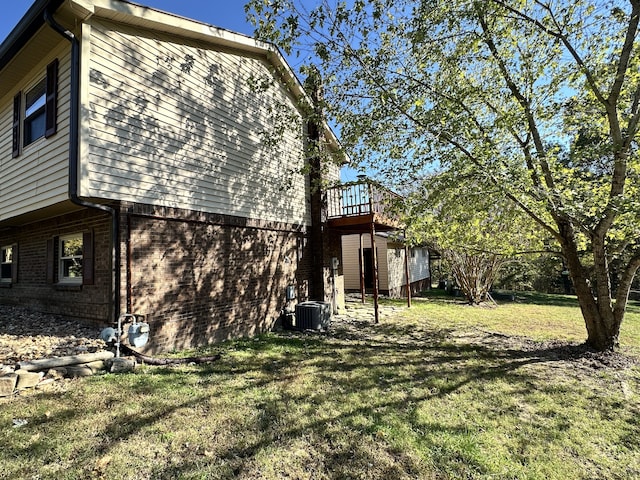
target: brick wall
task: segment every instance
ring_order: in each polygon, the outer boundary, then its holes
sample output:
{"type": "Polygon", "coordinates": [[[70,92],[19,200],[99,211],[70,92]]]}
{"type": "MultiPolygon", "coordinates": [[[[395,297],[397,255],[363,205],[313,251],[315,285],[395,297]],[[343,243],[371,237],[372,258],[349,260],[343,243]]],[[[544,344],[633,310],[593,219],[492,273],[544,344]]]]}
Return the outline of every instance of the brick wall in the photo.
{"type": "MultiPolygon", "coordinates": [[[[143,315],[151,326],[150,343],[146,350],[151,353],[200,345],[235,337],[253,335],[273,328],[284,308],[309,299],[313,273],[321,269],[326,299],[331,299],[332,272],[329,261],[332,256],[340,257],[339,238],[327,233],[321,266],[314,266],[309,231],[303,226],[134,204],[121,204],[120,209],[120,313],[127,312],[143,315]],[[287,304],[285,295],[287,285],[295,285],[297,299],[287,304]]],[[[116,314],[112,312],[110,245],[110,216],[93,210],[82,210],[76,212],[0,232],[0,245],[18,244],[18,282],[0,289],[0,303],[25,305],[39,311],[80,318],[100,326],[111,325],[116,314]],[[47,241],[58,236],[87,231],[93,232],[95,284],[91,285],[65,286],[47,282],[47,241]]],[[[339,280],[337,287],[341,294],[342,284],[339,280]]]]}
{"type": "Polygon", "coordinates": [[[298,226],[140,205],[123,206],[122,237],[123,290],[122,297],[132,313],[144,315],[151,327],[150,343],[146,351],[155,352],[205,344],[230,338],[255,334],[272,328],[286,304],[285,294],[287,285],[295,285],[299,302],[308,299],[309,279],[312,270],[306,231],[298,226]]]}
{"type": "Polygon", "coordinates": [[[110,232],[110,220],[107,214],[91,210],[84,210],[64,215],[18,227],[11,227],[0,231],[0,245],[17,245],[18,282],[0,286],[0,303],[26,306],[38,311],[81,318],[97,325],[104,325],[111,319],[110,232]],[[58,236],[92,231],[94,244],[94,283],[90,285],[64,286],[47,282],[47,241],[58,236]]]}

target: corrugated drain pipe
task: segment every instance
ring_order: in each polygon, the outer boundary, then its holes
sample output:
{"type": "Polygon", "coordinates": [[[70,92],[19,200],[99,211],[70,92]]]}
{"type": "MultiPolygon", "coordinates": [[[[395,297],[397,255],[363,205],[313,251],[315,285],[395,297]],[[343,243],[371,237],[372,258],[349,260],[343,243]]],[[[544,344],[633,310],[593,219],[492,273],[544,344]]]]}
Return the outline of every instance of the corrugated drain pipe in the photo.
{"type": "Polygon", "coordinates": [[[56,22],[51,11],[47,8],[44,12],[44,20],[50,27],[71,43],[71,69],[70,92],[70,123],[69,146],[69,186],[68,190],[70,202],[80,206],[100,210],[111,215],[111,234],[112,252],[111,256],[112,284],[112,294],[113,322],[117,321],[120,308],[120,271],[119,218],[117,209],[107,205],[92,203],[78,196],[79,133],[79,101],[80,71],[80,42],[74,34],[56,22]]]}

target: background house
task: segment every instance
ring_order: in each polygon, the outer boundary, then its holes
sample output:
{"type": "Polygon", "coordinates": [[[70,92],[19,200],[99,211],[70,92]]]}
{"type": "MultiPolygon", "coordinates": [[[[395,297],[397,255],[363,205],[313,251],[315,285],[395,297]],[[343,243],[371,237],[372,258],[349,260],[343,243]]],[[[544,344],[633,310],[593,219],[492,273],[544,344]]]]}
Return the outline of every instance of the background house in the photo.
{"type": "MultiPolygon", "coordinates": [[[[379,287],[380,292],[393,298],[406,297],[405,243],[394,238],[393,234],[386,232],[376,233],[375,243],[377,251],[379,287]]],[[[365,289],[370,292],[373,288],[373,254],[369,235],[352,234],[342,236],[342,257],[345,292],[360,292],[362,277],[364,280],[365,289]],[[361,240],[363,249],[362,256],[360,252],[361,240]]],[[[411,293],[415,294],[430,287],[431,277],[429,267],[429,250],[425,247],[408,247],[409,255],[408,264],[410,276],[411,293]]]]}
{"type": "Polygon", "coordinates": [[[337,150],[337,141],[327,127],[307,124],[303,111],[313,103],[276,48],[232,32],[123,1],[111,0],[37,0],[0,47],[0,247],[2,251],[0,302],[27,305],[39,310],[77,317],[102,325],[114,322],[122,312],[134,313],[152,324],[151,350],[167,350],[271,329],[287,303],[286,288],[293,285],[297,302],[311,298],[341,303],[342,272],[332,268],[331,259],[340,255],[339,235],[322,235],[320,197],[310,188],[324,171],[328,181],[339,179],[338,167],[312,168],[312,177],[300,173],[307,160],[304,154],[310,142],[321,142],[324,150],[337,150]]]}

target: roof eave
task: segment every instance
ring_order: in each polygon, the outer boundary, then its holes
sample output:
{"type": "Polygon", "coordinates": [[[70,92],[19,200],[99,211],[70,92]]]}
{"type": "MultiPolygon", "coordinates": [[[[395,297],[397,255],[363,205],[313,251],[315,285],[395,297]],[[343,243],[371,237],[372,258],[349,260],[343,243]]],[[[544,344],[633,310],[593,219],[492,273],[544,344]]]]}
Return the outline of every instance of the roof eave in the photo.
{"type": "Polygon", "coordinates": [[[57,10],[65,0],[36,0],[22,18],[0,45],[0,69],[4,68],[45,23],[44,18],[44,11],[49,8],[57,10]]]}

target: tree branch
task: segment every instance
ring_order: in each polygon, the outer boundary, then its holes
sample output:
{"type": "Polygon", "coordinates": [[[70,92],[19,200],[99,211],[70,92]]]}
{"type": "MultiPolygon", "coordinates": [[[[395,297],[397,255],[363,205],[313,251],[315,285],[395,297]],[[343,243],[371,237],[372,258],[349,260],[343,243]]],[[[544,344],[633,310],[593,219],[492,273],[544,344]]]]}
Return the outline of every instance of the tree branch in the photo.
{"type": "Polygon", "coordinates": [[[631,118],[628,124],[626,136],[622,149],[627,151],[629,150],[637,132],[640,119],[640,85],[639,85],[633,95],[632,105],[630,109],[631,118]]]}
{"type": "MultiPolygon", "coordinates": [[[[580,69],[584,74],[588,83],[597,99],[603,104],[607,105],[607,100],[598,87],[595,76],[587,67],[586,64],[575,48],[564,34],[559,31],[554,31],[545,26],[542,22],[509,5],[502,0],[490,0],[494,3],[502,7],[508,11],[514,14],[518,17],[536,26],[541,31],[551,36],[560,40],[571,55],[580,69]]],[[[540,2],[536,2],[544,9],[548,11],[556,24],[554,15],[549,6],[540,2]]]]}
{"type": "MultiPolygon", "coordinates": [[[[546,186],[550,192],[554,192],[556,188],[555,182],[548,163],[545,158],[546,152],[532,110],[531,112],[530,102],[522,93],[512,78],[506,65],[499,51],[490,34],[488,25],[483,13],[479,9],[475,9],[483,32],[483,39],[490,51],[493,57],[496,61],[503,78],[512,94],[524,110],[529,132],[532,136],[542,171],[546,186]]],[[[559,196],[554,196],[551,211],[557,214],[560,210],[561,202],[559,196]]],[[[527,167],[533,167],[532,161],[527,167]]]]}
{"type": "Polygon", "coordinates": [[[632,9],[628,26],[618,62],[615,79],[610,91],[607,103],[612,106],[617,104],[624,81],[634,47],[637,32],[640,19],[640,1],[636,0],[630,0],[632,9]]]}
{"type": "Polygon", "coordinates": [[[640,253],[631,259],[631,260],[624,271],[620,280],[616,294],[614,310],[614,318],[616,322],[621,323],[625,313],[628,297],[633,280],[637,271],[640,266],[640,253]]]}

